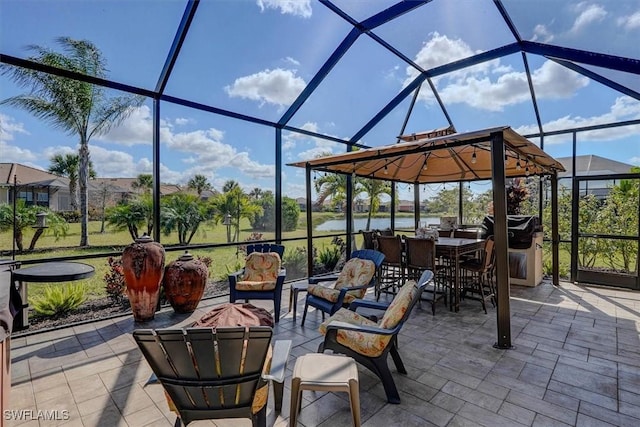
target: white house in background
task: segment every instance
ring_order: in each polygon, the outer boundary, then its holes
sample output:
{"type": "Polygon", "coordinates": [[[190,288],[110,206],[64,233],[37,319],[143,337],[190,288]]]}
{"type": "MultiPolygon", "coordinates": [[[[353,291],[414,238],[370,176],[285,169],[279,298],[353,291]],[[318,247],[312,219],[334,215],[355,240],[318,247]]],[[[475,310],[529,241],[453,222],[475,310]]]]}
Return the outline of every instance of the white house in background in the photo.
{"type": "Polygon", "coordinates": [[[0,203],[13,203],[14,185],[17,196],[17,200],[23,199],[27,205],[33,205],[44,206],[56,211],[70,210],[70,196],[67,178],[57,176],[46,171],[16,163],[0,163],[0,203]]]}

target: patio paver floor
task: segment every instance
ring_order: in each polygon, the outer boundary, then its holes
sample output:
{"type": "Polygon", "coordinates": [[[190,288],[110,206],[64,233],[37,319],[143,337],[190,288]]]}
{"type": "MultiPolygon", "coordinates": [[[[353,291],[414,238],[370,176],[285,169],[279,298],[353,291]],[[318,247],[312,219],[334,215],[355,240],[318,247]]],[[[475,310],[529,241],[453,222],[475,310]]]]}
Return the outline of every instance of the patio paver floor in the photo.
{"type": "MultiPolygon", "coordinates": [[[[564,282],[558,287],[544,282],[536,288],[511,286],[511,333],[513,349],[497,350],[492,345],[496,340],[496,310],[492,307],[486,316],[477,301],[463,300],[460,313],[449,312],[442,303],[432,317],[429,303],[416,307],[400,336],[400,351],[409,373],[405,376],[392,371],[403,402],[399,405],[387,404],[381,382],[359,365],[362,421],[364,427],[385,426],[539,426],[558,425],[639,426],[640,419],[640,292],[579,286],[564,282]]],[[[7,426],[172,426],[176,417],[168,410],[161,386],[145,384],[151,372],[130,335],[136,327],[186,327],[214,306],[228,301],[228,296],[203,301],[193,315],[175,315],[170,308],[159,312],[153,321],[138,325],[128,316],[12,339],[12,383],[10,410],[21,411],[24,418],[35,417],[40,410],[58,416],[59,420],[5,420],[7,426]]],[[[288,425],[290,377],[296,357],[316,350],[322,338],[317,329],[322,317],[319,312],[310,311],[304,329],[300,325],[304,295],[300,294],[297,322],[287,313],[274,328],[275,339],[291,339],[294,346],[290,357],[282,413],[275,413],[270,395],[267,425],[288,425]]],[[[305,426],[349,426],[351,417],[345,393],[304,392],[299,424],[305,426]]],[[[249,426],[249,420],[218,420],[198,422],[189,425],[249,426]]],[[[270,301],[251,301],[256,305],[272,310],[270,301]]],[[[283,301],[288,301],[289,287],[285,287],[283,301]]]]}

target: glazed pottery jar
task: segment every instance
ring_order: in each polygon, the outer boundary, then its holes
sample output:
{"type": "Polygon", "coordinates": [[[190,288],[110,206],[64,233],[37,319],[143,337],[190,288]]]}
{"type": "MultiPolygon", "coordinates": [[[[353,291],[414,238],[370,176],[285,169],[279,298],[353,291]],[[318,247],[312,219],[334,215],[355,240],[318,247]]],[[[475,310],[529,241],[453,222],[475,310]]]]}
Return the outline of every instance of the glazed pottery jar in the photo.
{"type": "Polygon", "coordinates": [[[164,293],[166,298],[173,308],[176,313],[190,313],[194,311],[202,298],[207,281],[208,275],[208,268],[205,263],[194,257],[186,251],[180,258],[168,264],[165,270],[164,281],[164,293]]]}
{"type": "Polygon", "coordinates": [[[163,246],[145,234],[123,250],[122,263],[127,292],[135,321],[142,322],[153,319],[155,314],[159,299],[160,285],[164,274],[165,252],[163,246]]]}

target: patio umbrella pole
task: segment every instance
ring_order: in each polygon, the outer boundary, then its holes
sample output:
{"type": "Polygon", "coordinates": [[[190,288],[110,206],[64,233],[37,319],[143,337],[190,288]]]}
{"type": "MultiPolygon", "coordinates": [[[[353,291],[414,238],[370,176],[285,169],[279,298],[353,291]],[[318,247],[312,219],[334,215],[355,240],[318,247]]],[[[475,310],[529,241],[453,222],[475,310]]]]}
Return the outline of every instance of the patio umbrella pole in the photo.
{"type": "Polygon", "coordinates": [[[497,296],[497,326],[498,340],[493,346],[500,349],[512,349],[510,325],[510,297],[508,251],[507,221],[506,206],[506,185],[504,155],[504,141],[503,132],[496,132],[491,134],[491,162],[494,212],[494,229],[497,296]]]}

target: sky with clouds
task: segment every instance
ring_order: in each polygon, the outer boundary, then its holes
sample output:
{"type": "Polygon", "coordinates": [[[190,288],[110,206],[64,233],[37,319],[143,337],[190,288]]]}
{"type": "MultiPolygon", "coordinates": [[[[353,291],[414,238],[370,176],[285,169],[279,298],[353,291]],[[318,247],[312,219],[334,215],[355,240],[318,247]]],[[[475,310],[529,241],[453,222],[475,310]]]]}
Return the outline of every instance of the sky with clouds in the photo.
{"type": "MultiPolygon", "coordinates": [[[[307,0],[243,0],[235,2],[201,2],[168,85],[166,94],[269,121],[278,122],[352,27],[321,4],[307,0]]],[[[147,89],[154,89],[184,8],[184,1],[168,0],[161,2],[4,0],[0,5],[0,53],[27,58],[26,45],[35,44],[55,48],[54,38],[62,35],[94,42],[105,55],[111,80],[147,89]]],[[[203,174],[219,189],[227,179],[235,179],[245,188],[274,189],[275,166],[274,129],[165,102],[160,106],[161,181],[182,184],[196,174],[203,174]]],[[[350,139],[400,91],[416,77],[419,72],[364,35],[359,38],[292,118],[288,125],[337,138],[350,139]]],[[[514,42],[491,0],[451,2],[436,0],[373,30],[381,37],[421,67],[429,69],[514,42]]],[[[526,1],[504,0],[522,39],[640,59],[640,4],[636,1],[526,1]]],[[[522,56],[518,53],[433,78],[434,84],[458,132],[508,124],[525,135],[538,131],[522,56]]],[[[542,57],[527,55],[544,130],[552,130],[640,119],[640,102],[542,57]]],[[[91,157],[99,177],[131,177],[152,171],[152,100],[148,100],[117,127],[90,140],[91,157]]],[[[75,136],[64,134],[20,110],[3,105],[0,109],[0,160],[47,168],[51,155],[77,150],[75,136]]],[[[640,125],[579,134],[578,154],[593,154],[640,166],[640,125]]],[[[343,144],[284,130],[282,140],[283,158],[286,163],[344,150],[343,144]]],[[[424,84],[404,133],[413,133],[448,125],[428,85],[424,84]]],[[[360,143],[375,146],[393,143],[402,129],[410,102],[410,96],[361,139],[360,143]]],[[[335,1],[336,6],[360,21],[394,3],[388,0],[356,1],[335,1]]],[[[293,197],[304,196],[304,170],[283,167],[283,194],[293,197]]],[[[571,136],[550,139],[545,149],[555,157],[571,156],[571,136]]],[[[606,76],[640,92],[638,76],[609,72],[606,76]]],[[[5,76],[0,76],[0,99],[24,92],[5,76]]],[[[109,96],[122,95],[110,90],[109,96]]]]}

